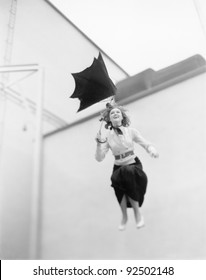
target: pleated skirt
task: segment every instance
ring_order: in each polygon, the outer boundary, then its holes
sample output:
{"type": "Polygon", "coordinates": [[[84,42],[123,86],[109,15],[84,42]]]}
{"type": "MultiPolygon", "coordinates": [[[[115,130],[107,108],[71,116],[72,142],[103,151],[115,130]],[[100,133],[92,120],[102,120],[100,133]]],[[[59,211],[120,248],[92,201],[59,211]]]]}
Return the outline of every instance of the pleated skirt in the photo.
{"type": "Polygon", "coordinates": [[[141,207],[144,201],[144,197],[146,192],[148,179],[146,174],[143,170],[142,164],[138,158],[137,156],[135,159],[135,163],[134,163],[127,165],[119,166],[114,164],[113,171],[111,178],[111,185],[114,189],[116,197],[119,203],[120,204],[124,195],[126,195],[127,201],[127,207],[131,207],[131,205],[129,201],[129,197],[134,200],[138,202],[139,202],[139,206],[141,207]]]}

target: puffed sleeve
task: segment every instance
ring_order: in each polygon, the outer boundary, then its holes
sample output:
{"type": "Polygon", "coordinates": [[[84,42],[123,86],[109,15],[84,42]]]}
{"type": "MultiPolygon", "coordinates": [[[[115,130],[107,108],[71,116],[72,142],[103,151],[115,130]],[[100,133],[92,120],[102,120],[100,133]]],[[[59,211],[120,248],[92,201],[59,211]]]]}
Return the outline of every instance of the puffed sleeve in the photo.
{"type": "Polygon", "coordinates": [[[101,162],[105,157],[105,156],[109,149],[109,145],[107,141],[106,143],[99,144],[98,143],[96,148],[95,159],[99,162],[101,162]]]}
{"type": "Polygon", "coordinates": [[[150,143],[152,142],[150,142],[143,137],[139,131],[133,128],[130,128],[131,136],[132,136],[132,140],[140,145],[148,152],[148,148],[153,145],[150,143]]]}

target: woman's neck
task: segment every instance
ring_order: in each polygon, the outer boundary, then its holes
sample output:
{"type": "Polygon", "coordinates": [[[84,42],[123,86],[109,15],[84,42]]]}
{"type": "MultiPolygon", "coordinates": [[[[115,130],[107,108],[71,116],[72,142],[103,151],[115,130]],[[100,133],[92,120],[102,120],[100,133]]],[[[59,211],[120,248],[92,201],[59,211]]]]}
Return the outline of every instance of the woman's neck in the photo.
{"type": "Polygon", "coordinates": [[[112,125],[114,128],[118,128],[122,126],[122,123],[112,123],[112,125]]]}

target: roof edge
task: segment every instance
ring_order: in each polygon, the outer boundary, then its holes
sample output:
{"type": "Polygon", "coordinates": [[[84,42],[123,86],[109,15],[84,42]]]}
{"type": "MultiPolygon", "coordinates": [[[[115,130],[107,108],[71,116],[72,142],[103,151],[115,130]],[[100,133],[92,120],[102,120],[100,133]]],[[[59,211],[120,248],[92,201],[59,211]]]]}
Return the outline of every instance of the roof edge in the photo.
{"type": "MultiPolygon", "coordinates": [[[[153,69],[148,69],[124,80],[117,83],[118,98],[114,99],[121,105],[125,105],[160,91],[164,89],[175,85],[189,79],[202,74],[206,72],[206,61],[201,55],[197,54],[185,60],[179,62],[170,66],[157,71],[151,70],[153,69]]],[[[45,134],[44,139],[57,133],[65,130],[92,119],[100,115],[99,113],[94,113],[84,118],[67,125],[52,132],[45,134]]]]}
{"type": "Polygon", "coordinates": [[[57,12],[67,21],[85,38],[94,46],[106,57],[121,71],[128,77],[130,77],[129,73],[125,70],[115,61],[104,51],[90,38],[80,29],[62,12],[52,3],[48,0],[43,0],[46,2],[57,12]]]}

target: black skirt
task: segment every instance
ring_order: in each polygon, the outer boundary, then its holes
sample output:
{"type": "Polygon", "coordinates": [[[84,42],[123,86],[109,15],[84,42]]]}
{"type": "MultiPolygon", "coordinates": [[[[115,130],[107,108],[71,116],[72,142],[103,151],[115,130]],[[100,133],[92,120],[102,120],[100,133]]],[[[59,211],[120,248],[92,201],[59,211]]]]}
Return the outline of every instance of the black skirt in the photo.
{"type": "Polygon", "coordinates": [[[144,196],[146,192],[147,184],[147,176],[143,170],[143,169],[142,165],[140,161],[136,156],[135,161],[136,162],[128,165],[119,166],[114,164],[113,172],[111,178],[112,185],[111,183],[111,185],[114,189],[116,197],[119,203],[120,204],[124,195],[126,195],[127,201],[127,207],[131,207],[131,205],[128,198],[129,197],[138,202],[140,207],[142,206],[144,200],[144,196]]]}

